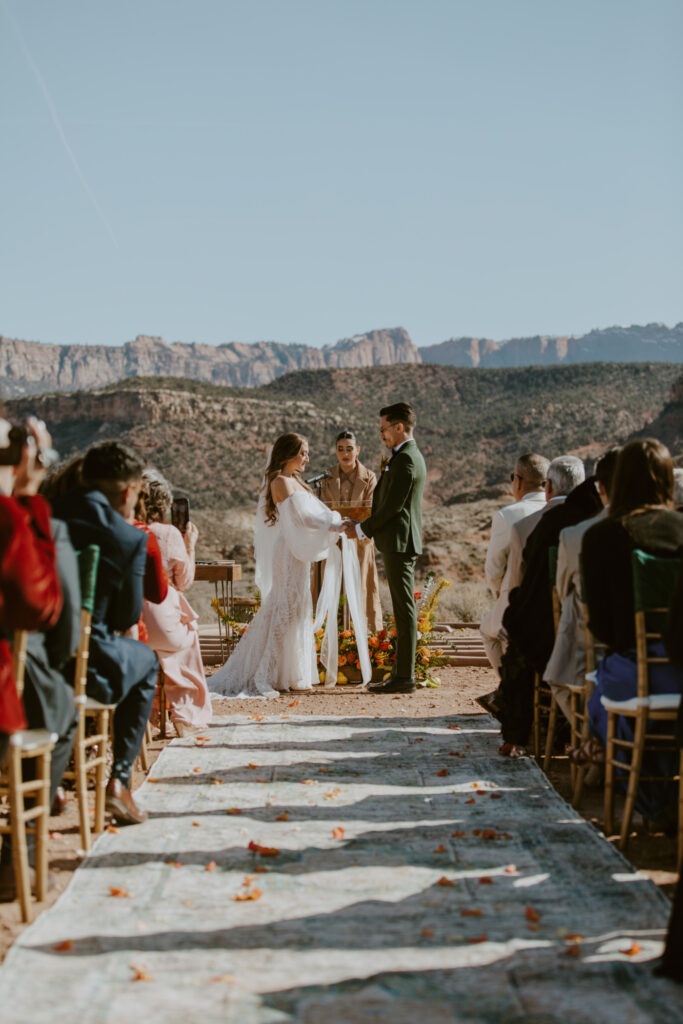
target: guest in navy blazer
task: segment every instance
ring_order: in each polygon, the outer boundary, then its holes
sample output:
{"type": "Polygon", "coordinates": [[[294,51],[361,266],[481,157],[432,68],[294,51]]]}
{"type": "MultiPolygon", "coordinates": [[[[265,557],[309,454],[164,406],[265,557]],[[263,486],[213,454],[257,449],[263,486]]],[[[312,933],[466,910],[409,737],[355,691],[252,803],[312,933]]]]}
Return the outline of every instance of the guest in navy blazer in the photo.
{"type": "Polygon", "coordinates": [[[137,625],[142,609],[144,576],[147,553],[147,536],[132,525],[133,512],[140,489],[144,464],[133,450],[115,441],[105,441],[92,446],[86,454],[82,468],[83,486],[64,495],[55,502],[53,515],[66,521],[74,548],[81,550],[91,543],[100,546],[100,557],[91,638],[87,693],[96,700],[117,705],[114,717],[114,762],[107,790],[107,807],[121,824],[134,824],[143,821],[147,815],[137,807],[130,792],[130,779],[133,763],[140,747],[154,697],[158,667],[156,653],[136,639],[121,635],[137,625]]]}

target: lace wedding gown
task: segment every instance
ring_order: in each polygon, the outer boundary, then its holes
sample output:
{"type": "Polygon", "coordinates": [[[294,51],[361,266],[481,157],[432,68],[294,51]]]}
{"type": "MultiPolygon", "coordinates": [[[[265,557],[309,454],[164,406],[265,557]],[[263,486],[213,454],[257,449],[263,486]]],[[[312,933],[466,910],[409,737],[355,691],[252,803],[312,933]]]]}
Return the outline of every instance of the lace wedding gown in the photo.
{"type": "Polygon", "coordinates": [[[278,518],[271,527],[264,523],[264,493],[259,502],[255,535],[256,581],[261,593],[262,605],[225,665],[207,681],[212,696],[247,697],[272,697],[281,692],[311,689],[318,680],[314,634],[326,622],[326,632],[322,642],[321,659],[326,669],[326,685],[335,685],[337,673],[337,614],[341,581],[342,559],[349,607],[354,624],[363,680],[369,681],[371,673],[367,644],[367,631],[362,610],[359,567],[354,542],[342,536],[342,552],[337,546],[342,518],[307,491],[298,490],[277,505],[278,518]],[[310,586],[310,564],[323,559],[328,561],[314,619],[310,586]]]}

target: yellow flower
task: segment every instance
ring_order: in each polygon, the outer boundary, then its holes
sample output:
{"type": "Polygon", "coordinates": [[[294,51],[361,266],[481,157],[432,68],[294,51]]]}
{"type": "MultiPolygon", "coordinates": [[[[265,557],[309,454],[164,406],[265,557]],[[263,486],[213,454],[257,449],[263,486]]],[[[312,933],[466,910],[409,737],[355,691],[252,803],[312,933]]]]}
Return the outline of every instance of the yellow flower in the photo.
{"type": "Polygon", "coordinates": [[[326,678],[326,672],[322,669],[319,673],[319,679],[321,683],[324,683],[326,678]]]}

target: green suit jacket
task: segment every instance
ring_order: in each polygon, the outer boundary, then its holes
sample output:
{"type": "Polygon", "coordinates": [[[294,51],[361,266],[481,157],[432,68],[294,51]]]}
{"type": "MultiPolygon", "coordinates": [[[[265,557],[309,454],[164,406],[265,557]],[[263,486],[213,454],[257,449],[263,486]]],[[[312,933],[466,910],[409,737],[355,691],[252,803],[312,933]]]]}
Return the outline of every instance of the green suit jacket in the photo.
{"type": "Polygon", "coordinates": [[[422,553],[422,499],[426,477],[425,462],[415,442],[411,438],[390,459],[380,477],[373,495],[372,511],[370,517],[361,524],[361,529],[365,536],[373,539],[379,551],[387,554],[393,552],[414,555],[422,553]]]}

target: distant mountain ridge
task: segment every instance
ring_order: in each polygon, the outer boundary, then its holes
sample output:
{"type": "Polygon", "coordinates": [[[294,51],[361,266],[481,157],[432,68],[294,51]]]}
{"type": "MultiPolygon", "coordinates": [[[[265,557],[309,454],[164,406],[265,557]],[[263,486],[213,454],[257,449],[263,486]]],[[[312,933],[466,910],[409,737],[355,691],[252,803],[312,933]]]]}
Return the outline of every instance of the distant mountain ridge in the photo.
{"type": "Polygon", "coordinates": [[[6,415],[20,420],[32,411],[47,421],[57,448],[65,458],[104,438],[117,437],[133,445],[191,497],[194,506],[217,511],[254,505],[268,447],[279,433],[296,430],[308,437],[311,449],[311,475],[335,464],[334,440],[340,429],[354,429],[361,445],[361,460],[376,470],[383,452],[377,432],[377,409],[400,398],[412,402],[418,414],[417,437],[428,467],[427,503],[432,507],[499,494],[520,451],[538,451],[550,457],[569,452],[591,461],[608,446],[643,432],[662,438],[679,462],[683,462],[683,374],[679,365],[651,364],[601,364],[492,370],[465,369],[435,365],[299,370],[257,389],[228,388],[186,379],[130,379],[104,389],[18,398],[6,403],[6,415]]]}
{"type": "Polygon", "coordinates": [[[467,337],[455,338],[436,345],[420,347],[419,352],[423,362],[466,367],[496,368],[601,362],[683,362],[683,322],[670,328],[663,324],[654,323],[643,326],[615,327],[593,330],[583,336],[540,336],[516,338],[499,343],[489,339],[467,337]]]}
{"type": "Polygon", "coordinates": [[[662,324],[609,328],[592,331],[580,337],[536,336],[497,342],[490,339],[462,337],[418,348],[403,327],[370,331],[318,348],[311,346],[264,341],[251,344],[232,342],[216,346],[198,343],[168,343],[161,338],[142,335],[120,346],[88,345],[58,345],[0,337],[0,394],[6,398],[45,392],[101,388],[123,379],[142,377],[172,377],[192,379],[229,387],[260,387],[294,371],[331,368],[352,369],[405,364],[432,363],[459,367],[498,368],[603,362],[683,363],[683,322],[670,328],[662,324]]]}

